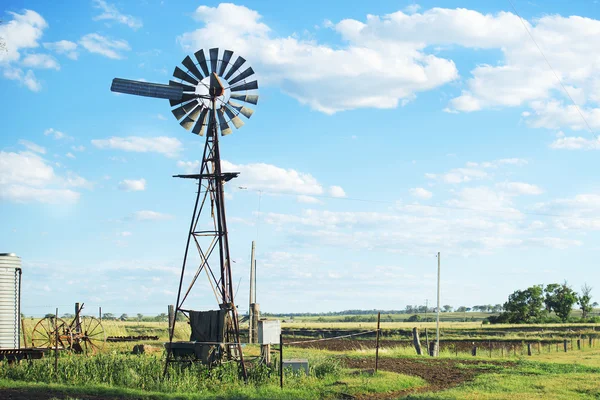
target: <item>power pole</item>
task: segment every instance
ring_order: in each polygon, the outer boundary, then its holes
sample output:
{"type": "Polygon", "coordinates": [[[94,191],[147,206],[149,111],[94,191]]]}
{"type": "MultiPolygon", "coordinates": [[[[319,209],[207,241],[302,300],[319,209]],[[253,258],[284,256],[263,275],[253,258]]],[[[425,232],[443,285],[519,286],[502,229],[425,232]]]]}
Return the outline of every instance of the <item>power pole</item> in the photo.
{"type": "Polygon", "coordinates": [[[435,356],[439,355],[439,328],[440,306],[440,265],[441,255],[439,251],[437,254],[438,267],[437,276],[437,303],[436,330],[436,343],[435,356]]]}
{"type": "Polygon", "coordinates": [[[249,337],[248,342],[252,344],[255,340],[253,333],[254,333],[254,325],[253,327],[254,315],[253,315],[254,308],[253,306],[255,302],[255,286],[254,288],[255,280],[255,241],[252,241],[251,254],[250,277],[249,303],[249,337]]]}

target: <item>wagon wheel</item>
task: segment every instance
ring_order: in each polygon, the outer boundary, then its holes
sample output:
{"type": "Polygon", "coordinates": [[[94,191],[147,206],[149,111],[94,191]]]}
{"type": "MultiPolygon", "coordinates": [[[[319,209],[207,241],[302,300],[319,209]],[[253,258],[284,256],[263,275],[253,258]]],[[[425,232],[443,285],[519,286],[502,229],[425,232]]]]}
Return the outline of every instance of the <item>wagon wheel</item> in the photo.
{"type": "Polygon", "coordinates": [[[78,343],[79,351],[87,354],[92,353],[96,353],[102,350],[106,341],[106,337],[105,332],[100,320],[96,318],[87,316],[82,318],[81,327],[81,333],[76,335],[75,342],[78,343]]]}
{"type": "Polygon", "coordinates": [[[33,347],[53,349],[55,348],[62,349],[68,349],[71,345],[73,340],[70,327],[63,319],[59,318],[55,321],[55,317],[48,317],[40,320],[33,329],[31,341],[33,347]]]}

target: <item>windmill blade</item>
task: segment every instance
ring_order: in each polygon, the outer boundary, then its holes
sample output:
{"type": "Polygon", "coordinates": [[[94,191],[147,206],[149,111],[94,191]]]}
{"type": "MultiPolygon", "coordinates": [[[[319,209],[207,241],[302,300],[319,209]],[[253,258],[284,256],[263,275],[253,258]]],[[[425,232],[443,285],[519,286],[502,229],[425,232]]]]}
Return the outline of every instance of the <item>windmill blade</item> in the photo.
{"type": "Polygon", "coordinates": [[[222,136],[230,135],[233,131],[232,130],[227,123],[226,119],[225,121],[224,113],[222,109],[219,109],[217,113],[219,121],[219,128],[220,126],[222,136]]]}
{"type": "Polygon", "coordinates": [[[236,104],[229,101],[227,104],[231,107],[236,110],[247,118],[251,117],[253,113],[253,110],[241,105],[236,104]]]}
{"type": "Polygon", "coordinates": [[[195,64],[192,60],[188,54],[182,62],[182,63],[199,81],[203,79],[204,77],[200,71],[198,69],[195,64]]]}
{"type": "Polygon", "coordinates": [[[249,103],[257,105],[258,101],[258,95],[245,95],[232,93],[230,96],[231,98],[249,103]]]}
{"type": "Polygon", "coordinates": [[[227,80],[231,77],[233,73],[234,73],[244,64],[246,60],[242,57],[238,56],[238,57],[231,68],[227,74],[224,78],[227,80]]]}
{"type": "Polygon", "coordinates": [[[233,87],[230,88],[230,91],[233,92],[249,90],[258,89],[258,82],[256,81],[252,81],[247,83],[233,87]]]}
{"type": "Polygon", "coordinates": [[[194,85],[197,85],[199,82],[178,67],[175,67],[175,69],[173,75],[174,76],[185,81],[194,85]]]}
{"type": "Polygon", "coordinates": [[[171,80],[169,80],[169,85],[171,86],[175,86],[183,88],[183,92],[195,92],[196,88],[192,86],[186,85],[182,83],[171,80]]]}
{"type": "Polygon", "coordinates": [[[181,126],[185,129],[189,131],[194,125],[194,123],[196,119],[200,113],[203,106],[204,105],[198,104],[190,114],[185,117],[180,123],[181,126]]]}
{"type": "Polygon", "coordinates": [[[209,50],[209,54],[211,67],[211,72],[217,72],[218,53],[219,49],[217,48],[213,48],[209,50]]]}
{"type": "Polygon", "coordinates": [[[198,102],[199,101],[195,100],[188,103],[174,109],[172,111],[173,114],[176,118],[178,120],[182,118],[198,105],[198,102]]]}
{"type": "Polygon", "coordinates": [[[250,67],[248,68],[233,79],[230,81],[229,82],[230,85],[232,85],[254,74],[254,72],[252,68],[250,67]]]}
{"type": "Polygon", "coordinates": [[[218,75],[222,77],[224,73],[226,68],[229,64],[229,62],[233,54],[233,51],[229,50],[225,50],[224,53],[223,57],[219,70],[218,75]]]}
{"type": "Polygon", "coordinates": [[[183,93],[182,97],[178,100],[169,100],[171,106],[175,106],[179,104],[183,103],[196,98],[196,96],[195,94],[187,93],[183,93]]]}
{"type": "Polygon", "coordinates": [[[118,78],[114,78],[111,87],[111,91],[119,93],[129,94],[148,97],[161,98],[173,100],[178,100],[182,98],[183,94],[183,89],[169,85],[137,81],[118,78]]]}
{"type": "Polygon", "coordinates": [[[228,106],[224,106],[225,112],[230,119],[230,123],[231,121],[237,129],[241,128],[244,124],[243,120],[238,116],[234,114],[228,106]]]}
{"type": "Polygon", "coordinates": [[[203,50],[199,50],[194,54],[199,63],[200,66],[205,76],[208,76],[210,73],[208,69],[208,68],[205,55],[203,50]]]}
{"type": "Polygon", "coordinates": [[[197,121],[193,129],[192,128],[192,133],[202,136],[204,135],[204,128],[206,125],[206,119],[209,109],[207,108],[203,108],[197,121]]]}

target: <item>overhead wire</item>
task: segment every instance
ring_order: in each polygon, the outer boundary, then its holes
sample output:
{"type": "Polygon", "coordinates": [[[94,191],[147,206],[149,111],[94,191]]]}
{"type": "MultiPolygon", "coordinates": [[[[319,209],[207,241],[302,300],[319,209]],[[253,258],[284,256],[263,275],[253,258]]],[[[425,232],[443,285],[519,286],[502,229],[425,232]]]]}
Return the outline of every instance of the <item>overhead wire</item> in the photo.
{"type": "Polygon", "coordinates": [[[569,92],[559,76],[554,69],[548,59],[535,39],[532,33],[527,26],[527,25],[517,10],[512,0],[508,0],[513,10],[519,19],[525,30],[540,53],[553,74],[564,91],[575,107],[579,115],[585,124],[592,135],[597,138],[595,131],[591,127],[587,120],[583,114],[579,106],[569,92]]]}

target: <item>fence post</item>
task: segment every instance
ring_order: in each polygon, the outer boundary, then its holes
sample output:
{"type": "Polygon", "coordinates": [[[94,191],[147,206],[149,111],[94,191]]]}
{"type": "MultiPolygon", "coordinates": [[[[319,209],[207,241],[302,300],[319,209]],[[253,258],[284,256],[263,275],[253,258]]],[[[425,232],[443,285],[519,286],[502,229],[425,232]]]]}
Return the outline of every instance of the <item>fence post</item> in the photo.
{"type": "Polygon", "coordinates": [[[588,341],[589,343],[588,342],[590,349],[592,346],[592,339],[591,335],[588,339],[588,341]]]}
{"type": "Polygon", "coordinates": [[[280,379],[280,388],[283,389],[283,336],[284,335],[280,334],[279,353],[279,359],[280,379]]]}
{"type": "Polygon", "coordinates": [[[577,339],[577,346],[578,350],[581,350],[581,340],[579,339],[577,339]]]}
{"type": "Polygon", "coordinates": [[[56,308],[55,319],[54,323],[55,335],[55,358],[54,362],[55,376],[59,375],[58,374],[58,336],[59,338],[57,325],[58,317],[58,308],[56,308]]]}
{"type": "Polygon", "coordinates": [[[21,327],[23,335],[23,343],[25,348],[27,348],[26,335],[25,329],[25,325],[24,318],[21,318],[21,327]]]}
{"type": "Polygon", "coordinates": [[[375,369],[375,373],[377,373],[378,369],[378,364],[379,356],[378,358],[379,351],[380,331],[380,312],[378,312],[377,323],[376,342],[376,352],[375,369]]]}
{"type": "Polygon", "coordinates": [[[527,352],[528,356],[531,356],[532,355],[531,348],[531,343],[527,343],[527,352]]]}
{"type": "Polygon", "coordinates": [[[430,350],[430,343],[429,341],[427,328],[425,328],[426,343],[426,347],[427,351],[429,354],[430,355],[431,355],[430,350]]]}
{"type": "Polygon", "coordinates": [[[476,356],[477,354],[477,346],[473,346],[472,351],[472,356],[476,356]]]}
{"type": "Polygon", "coordinates": [[[420,343],[419,332],[417,327],[414,327],[413,330],[413,344],[416,350],[417,354],[418,355],[422,355],[422,348],[420,343]]]}
{"type": "Polygon", "coordinates": [[[564,339],[563,344],[564,348],[564,352],[567,352],[568,344],[568,343],[567,339],[564,339]]]}

